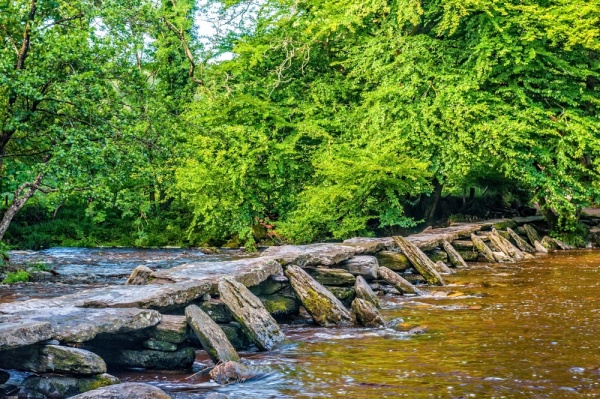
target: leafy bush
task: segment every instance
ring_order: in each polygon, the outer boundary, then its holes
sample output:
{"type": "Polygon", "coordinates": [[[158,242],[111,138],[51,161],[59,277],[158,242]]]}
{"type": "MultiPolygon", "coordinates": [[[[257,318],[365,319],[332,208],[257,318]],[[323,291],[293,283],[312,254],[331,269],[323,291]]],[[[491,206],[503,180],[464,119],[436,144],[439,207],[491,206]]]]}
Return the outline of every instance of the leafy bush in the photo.
{"type": "Polygon", "coordinates": [[[5,278],[1,283],[2,284],[13,284],[22,282],[26,282],[28,281],[30,277],[29,273],[23,270],[18,270],[16,271],[7,273],[6,277],[5,278]]]}

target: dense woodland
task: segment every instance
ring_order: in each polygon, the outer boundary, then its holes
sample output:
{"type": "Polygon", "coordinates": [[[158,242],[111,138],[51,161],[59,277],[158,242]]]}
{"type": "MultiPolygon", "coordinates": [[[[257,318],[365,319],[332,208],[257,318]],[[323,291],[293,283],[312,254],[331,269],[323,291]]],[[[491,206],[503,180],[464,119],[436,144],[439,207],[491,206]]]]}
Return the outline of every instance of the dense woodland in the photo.
{"type": "Polygon", "coordinates": [[[442,221],[525,213],[536,203],[558,237],[573,241],[582,230],[578,221],[582,207],[598,204],[600,190],[600,1],[578,0],[268,0],[196,2],[192,0],[0,0],[0,217],[0,244],[17,248],[43,248],[56,245],[124,245],[147,246],[182,245],[244,245],[252,249],[259,243],[306,242],[343,239],[350,236],[388,234],[442,221]],[[218,24],[216,33],[203,38],[201,24],[218,24]]]}

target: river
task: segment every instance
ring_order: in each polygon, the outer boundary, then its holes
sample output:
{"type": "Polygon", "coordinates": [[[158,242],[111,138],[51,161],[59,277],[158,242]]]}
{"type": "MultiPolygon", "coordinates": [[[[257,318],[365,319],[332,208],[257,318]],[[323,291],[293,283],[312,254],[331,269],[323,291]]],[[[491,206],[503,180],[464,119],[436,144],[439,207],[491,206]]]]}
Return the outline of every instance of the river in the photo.
{"type": "MultiPolygon", "coordinates": [[[[289,340],[278,349],[269,353],[244,353],[255,367],[265,372],[254,381],[223,387],[210,383],[205,373],[140,371],[113,373],[125,381],[142,381],[156,384],[177,399],[203,398],[210,392],[220,392],[232,398],[373,398],[396,397],[419,398],[555,398],[600,397],[600,251],[585,250],[558,252],[526,262],[507,264],[470,263],[469,268],[447,277],[448,286],[426,289],[429,295],[422,297],[383,297],[384,315],[394,326],[384,329],[314,327],[304,320],[282,326],[289,340]]],[[[198,361],[208,362],[203,351],[198,351],[198,361]]]]}

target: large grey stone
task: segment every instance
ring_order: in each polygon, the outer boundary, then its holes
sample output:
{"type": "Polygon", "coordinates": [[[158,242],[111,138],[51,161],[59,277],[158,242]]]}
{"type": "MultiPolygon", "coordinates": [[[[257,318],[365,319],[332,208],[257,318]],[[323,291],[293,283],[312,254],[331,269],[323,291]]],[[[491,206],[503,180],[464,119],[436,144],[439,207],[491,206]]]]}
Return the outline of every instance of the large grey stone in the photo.
{"type": "Polygon", "coordinates": [[[287,317],[299,313],[300,303],[295,297],[283,295],[269,295],[267,296],[259,296],[259,298],[271,316],[278,318],[287,317]]]}
{"type": "Polygon", "coordinates": [[[141,266],[136,267],[129,277],[127,281],[126,280],[126,285],[146,285],[151,281],[154,271],[148,267],[143,265],[139,265],[141,266]]]}
{"type": "Polygon", "coordinates": [[[370,302],[378,308],[380,307],[379,300],[376,295],[366,281],[360,275],[356,280],[354,288],[356,294],[356,298],[359,298],[370,302]]]}
{"type": "Polygon", "coordinates": [[[362,325],[366,327],[385,327],[387,323],[377,308],[374,304],[368,301],[358,298],[356,298],[352,303],[352,309],[355,315],[358,322],[362,325]]]}
{"type": "Polygon", "coordinates": [[[412,266],[406,255],[398,252],[386,251],[380,251],[377,255],[379,266],[384,266],[394,271],[403,271],[410,268],[412,266]]]}
{"type": "Polygon", "coordinates": [[[230,361],[240,361],[239,356],[227,338],[223,331],[213,320],[210,316],[201,309],[195,305],[191,305],[186,308],[185,312],[188,323],[200,341],[203,347],[215,363],[230,361]]]}
{"type": "Polygon", "coordinates": [[[100,347],[89,348],[102,357],[109,367],[132,368],[142,368],[158,370],[190,370],[195,359],[195,350],[192,348],[184,348],[180,349],[175,352],[164,352],[152,350],[128,350],[100,347]]]}
{"type": "Polygon", "coordinates": [[[422,295],[421,291],[412,284],[399,275],[393,271],[385,267],[380,267],[378,271],[380,278],[388,283],[398,290],[402,294],[406,293],[411,294],[422,295]]]}
{"type": "Polygon", "coordinates": [[[103,359],[97,355],[86,350],[76,348],[54,345],[47,345],[40,350],[40,363],[45,370],[39,372],[53,372],[62,373],[83,374],[88,375],[101,374],[106,372],[106,365],[103,359]]]}
{"type": "Polygon", "coordinates": [[[220,278],[228,276],[233,278],[247,287],[256,286],[271,276],[282,273],[282,268],[277,260],[266,257],[259,257],[257,258],[247,258],[239,260],[218,262],[195,262],[168,269],[161,270],[154,273],[153,277],[159,280],[166,280],[174,282],[187,282],[191,280],[198,280],[203,281],[210,279],[215,289],[220,278]]]}
{"type": "Polygon", "coordinates": [[[212,300],[202,302],[198,304],[198,307],[211,317],[216,323],[221,323],[225,324],[230,322],[234,320],[230,310],[227,306],[222,300],[216,299],[210,299],[212,300]]]}
{"type": "Polygon", "coordinates": [[[376,279],[378,275],[377,271],[379,267],[378,261],[376,257],[367,255],[362,255],[358,256],[355,256],[339,264],[338,267],[342,269],[346,270],[350,273],[355,276],[361,276],[367,280],[371,280],[376,279]]]}
{"type": "Polygon", "coordinates": [[[376,253],[380,251],[393,249],[397,248],[397,246],[391,237],[376,238],[364,237],[353,237],[355,238],[348,239],[343,242],[344,246],[345,245],[351,246],[355,248],[357,254],[372,254],[376,253]]]}
{"type": "Polygon", "coordinates": [[[353,286],[355,281],[355,277],[350,273],[344,269],[332,268],[320,267],[315,268],[309,268],[305,270],[317,281],[321,284],[325,285],[336,286],[353,286]]]}
{"type": "Polygon", "coordinates": [[[30,345],[53,338],[53,332],[52,326],[49,322],[43,321],[37,321],[17,320],[12,323],[6,319],[0,318],[0,350],[10,349],[30,345]]]}
{"type": "Polygon", "coordinates": [[[326,326],[333,325],[352,325],[354,321],[352,316],[340,301],[329,291],[315,280],[307,273],[299,267],[294,265],[289,265],[285,272],[297,296],[301,301],[306,310],[310,313],[315,323],[326,326]]]}
{"type": "Polygon", "coordinates": [[[102,387],[120,383],[119,379],[109,374],[102,374],[82,378],[78,377],[51,375],[39,376],[34,375],[27,378],[23,381],[19,397],[32,398],[46,398],[59,399],[66,398],[102,387]]]}
{"type": "Polygon", "coordinates": [[[228,306],[235,319],[241,326],[243,330],[250,339],[260,350],[270,350],[278,343],[284,340],[285,336],[281,331],[277,323],[265,308],[261,301],[243,285],[234,280],[229,278],[225,278],[219,282],[218,288],[221,300],[228,306]]]}
{"type": "Polygon", "coordinates": [[[149,384],[143,383],[124,383],[96,389],[84,393],[73,397],[70,399],[170,399],[170,396],[160,389],[149,384]]]}
{"type": "Polygon", "coordinates": [[[444,282],[442,278],[435,268],[435,264],[412,242],[403,237],[395,236],[394,239],[402,251],[408,258],[415,268],[426,280],[430,285],[444,285],[444,282]]]}
{"type": "Polygon", "coordinates": [[[238,383],[243,382],[255,376],[256,373],[249,367],[243,364],[232,361],[219,364],[210,371],[210,376],[216,383],[224,385],[225,384],[238,383]]]}
{"type": "Polygon", "coordinates": [[[186,318],[184,316],[162,315],[160,322],[149,331],[149,336],[157,340],[177,344],[184,342],[186,340],[188,333],[188,326],[186,318]]]}
{"type": "Polygon", "coordinates": [[[50,335],[46,334],[36,336],[39,342],[52,338],[67,342],[84,342],[92,339],[102,333],[121,333],[135,331],[154,326],[160,321],[161,315],[156,310],[140,309],[93,309],[69,307],[61,308],[48,308],[37,310],[30,310],[19,313],[0,316],[0,323],[7,323],[3,326],[22,323],[49,323],[53,331],[50,335]]]}
{"type": "Polygon", "coordinates": [[[340,244],[336,244],[318,243],[320,244],[300,245],[296,246],[294,245],[274,246],[270,247],[260,255],[264,257],[271,257],[277,260],[283,265],[292,264],[303,266],[314,266],[318,265],[331,266],[341,262],[350,258],[357,253],[357,249],[351,246],[340,244]]]}
{"type": "Polygon", "coordinates": [[[449,261],[453,264],[452,265],[458,268],[467,267],[467,265],[464,259],[448,241],[443,241],[442,243],[443,247],[446,252],[448,256],[449,261]]]}

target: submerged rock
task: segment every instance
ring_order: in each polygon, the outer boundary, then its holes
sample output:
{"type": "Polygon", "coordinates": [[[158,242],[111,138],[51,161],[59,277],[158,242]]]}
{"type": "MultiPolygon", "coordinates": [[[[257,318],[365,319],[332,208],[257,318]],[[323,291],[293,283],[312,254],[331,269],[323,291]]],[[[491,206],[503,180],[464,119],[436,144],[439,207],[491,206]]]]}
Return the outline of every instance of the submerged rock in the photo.
{"type": "Polygon", "coordinates": [[[366,281],[360,276],[357,277],[354,289],[356,293],[356,298],[364,300],[370,302],[378,308],[380,307],[379,299],[371,288],[366,281]]]}
{"type": "Polygon", "coordinates": [[[285,338],[277,323],[265,308],[261,301],[243,285],[234,280],[229,278],[225,278],[219,282],[218,288],[221,299],[229,308],[235,319],[241,326],[243,330],[253,343],[261,350],[270,350],[278,343],[284,340],[285,338]]]}
{"type": "Polygon", "coordinates": [[[385,267],[380,267],[378,272],[381,279],[384,280],[398,290],[402,294],[406,293],[411,294],[422,295],[421,291],[412,284],[403,278],[395,272],[385,267]]]}
{"type": "Polygon", "coordinates": [[[351,314],[335,296],[298,266],[290,265],[285,272],[297,296],[301,301],[305,308],[317,324],[325,326],[334,325],[348,325],[353,324],[353,319],[351,314]]]}
{"type": "Polygon", "coordinates": [[[346,270],[350,273],[355,276],[361,276],[367,280],[372,280],[377,278],[377,271],[379,267],[378,261],[376,257],[372,256],[364,255],[355,256],[339,264],[339,268],[346,270]]]}
{"type": "Polygon", "coordinates": [[[74,399],[170,399],[170,396],[160,389],[152,385],[144,383],[122,383],[92,390],[76,396],[72,397],[74,399]]]}
{"type": "Polygon", "coordinates": [[[215,363],[230,361],[239,361],[239,356],[227,338],[223,331],[211,318],[211,317],[198,307],[193,305],[186,307],[185,313],[187,320],[192,329],[200,341],[203,347],[215,363]]]}
{"type": "Polygon", "coordinates": [[[216,383],[224,385],[227,384],[243,382],[255,376],[255,372],[250,367],[234,361],[229,361],[217,365],[209,372],[210,376],[216,383]]]}
{"type": "Polygon", "coordinates": [[[68,376],[49,375],[43,376],[30,376],[23,381],[18,397],[29,397],[33,398],[37,397],[46,398],[59,399],[66,398],[99,388],[119,383],[120,379],[108,374],[102,374],[89,377],[79,378],[68,376]]]}
{"type": "Polygon", "coordinates": [[[358,298],[356,298],[352,303],[352,309],[355,315],[358,322],[362,325],[368,327],[385,327],[387,323],[375,305],[368,301],[358,298]]]}

